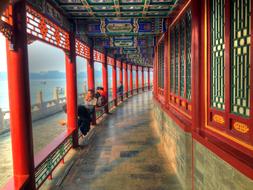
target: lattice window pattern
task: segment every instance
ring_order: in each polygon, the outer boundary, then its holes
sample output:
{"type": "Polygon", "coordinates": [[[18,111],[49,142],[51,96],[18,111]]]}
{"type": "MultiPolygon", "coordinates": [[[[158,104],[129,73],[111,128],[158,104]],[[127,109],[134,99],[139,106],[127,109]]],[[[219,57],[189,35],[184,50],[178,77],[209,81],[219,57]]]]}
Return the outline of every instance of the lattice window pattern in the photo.
{"type": "Polygon", "coordinates": [[[174,68],[175,50],[175,32],[174,28],[172,28],[170,34],[170,90],[173,94],[175,92],[174,89],[175,89],[174,82],[174,76],[175,70],[174,72],[175,66],[174,68]]]}
{"type": "Polygon", "coordinates": [[[178,94],[178,89],[179,91],[178,86],[179,86],[178,82],[179,76],[179,72],[178,74],[179,70],[178,68],[179,66],[179,25],[177,24],[175,28],[175,91],[174,89],[175,94],[178,94]]]}
{"type": "Polygon", "coordinates": [[[69,42],[69,35],[67,32],[60,28],[55,24],[48,19],[43,16],[29,6],[26,7],[27,13],[27,33],[37,38],[45,41],[51,44],[63,49],[68,50],[70,49],[69,42]]]}
{"type": "Polygon", "coordinates": [[[180,27],[180,96],[183,97],[184,97],[184,85],[185,79],[184,81],[185,75],[184,73],[185,69],[185,20],[184,16],[182,20],[181,18],[180,27]]]}
{"type": "Polygon", "coordinates": [[[251,15],[250,17],[251,11],[251,0],[234,0],[231,3],[231,47],[231,78],[232,76],[231,83],[231,112],[239,115],[246,116],[246,117],[250,116],[250,53],[251,37],[251,15]]]}
{"type": "Polygon", "coordinates": [[[90,59],[90,48],[86,45],[80,41],[76,39],[76,54],[80,56],[85,58],[90,59]]]}
{"type": "Polygon", "coordinates": [[[98,61],[99,62],[104,63],[105,59],[105,55],[102,53],[96,50],[93,51],[94,61],[98,61]]]}
{"type": "Polygon", "coordinates": [[[188,10],[186,13],[186,98],[189,100],[191,100],[191,32],[192,28],[191,23],[192,18],[191,14],[191,10],[188,10]]]}
{"type": "Polygon", "coordinates": [[[225,87],[224,80],[224,69],[225,71],[224,62],[224,51],[225,47],[224,40],[224,25],[225,19],[224,15],[225,9],[224,4],[224,0],[211,0],[211,24],[210,22],[211,30],[211,82],[210,86],[211,94],[211,106],[217,109],[224,110],[225,108],[225,100],[224,85],[225,87]]]}
{"type": "Polygon", "coordinates": [[[162,40],[159,45],[158,48],[158,60],[159,76],[158,74],[159,79],[158,84],[160,88],[164,88],[164,41],[162,40]]]}
{"type": "Polygon", "coordinates": [[[12,14],[13,12],[12,5],[9,5],[3,13],[0,18],[0,20],[1,20],[11,26],[13,25],[13,21],[12,14]]]}

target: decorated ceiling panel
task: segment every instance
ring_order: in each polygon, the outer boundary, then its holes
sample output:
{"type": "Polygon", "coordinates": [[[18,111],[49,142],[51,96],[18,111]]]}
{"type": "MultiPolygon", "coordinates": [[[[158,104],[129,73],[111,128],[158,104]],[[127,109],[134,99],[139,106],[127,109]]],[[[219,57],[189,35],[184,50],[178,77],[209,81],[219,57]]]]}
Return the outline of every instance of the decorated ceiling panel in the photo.
{"type": "Polygon", "coordinates": [[[148,18],[152,18],[156,17],[160,18],[163,17],[167,17],[172,11],[177,0],[56,0],[58,3],[66,12],[74,17],[81,18],[85,18],[92,19],[90,18],[113,17],[129,17],[148,18]]]}
{"type": "Polygon", "coordinates": [[[80,40],[94,45],[94,48],[100,51],[106,51],[111,56],[129,63],[145,65],[152,65],[154,52],[155,42],[167,29],[166,24],[168,17],[172,16],[179,6],[181,4],[187,0],[27,0],[30,2],[45,14],[67,29],[75,28],[77,36],[80,40]],[[68,20],[73,21],[74,25],[68,24],[68,20]]]}

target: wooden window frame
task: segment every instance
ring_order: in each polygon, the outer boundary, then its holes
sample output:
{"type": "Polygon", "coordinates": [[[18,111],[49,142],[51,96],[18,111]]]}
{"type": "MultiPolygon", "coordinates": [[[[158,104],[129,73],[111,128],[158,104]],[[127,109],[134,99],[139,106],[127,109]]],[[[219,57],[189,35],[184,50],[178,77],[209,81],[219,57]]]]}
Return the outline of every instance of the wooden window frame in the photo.
{"type": "MultiPolygon", "coordinates": [[[[250,88],[250,114],[249,118],[238,115],[231,112],[231,78],[231,69],[232,65],[231,61],[231,33],[232,35],[231,26],[231,4],[230,0],[224,0],[225,5],[224,22],[225,22],[224,29],[225,27],[224,40],[225,47],[224,54],[224,63],[225,67],[224,76],[224,80],[225,88],[224,86],[225,100],[224,99],[225,106],[225,110],[219,110],[211,107],[211,86],[210,88],[211,80],[211,19],[211,8],[210,6],[211,0],[207,0],[207,66],[207,78],[206,82],[207,90],[206,122],[205,133],[216,137],[224,142],[228,143],[231,146],[247,154],[248,155],[252,156],[253,146],[253,130],[252,126],[253,120],[253,87],[250,88]]],[[[250,38],[251,40],[250,51],[253,52],[253,34],[252,36],[253,28],[253,3],[251,3],[251,34],[250,38]]],[[[253,69],[251,66],[250,71],[250,84],[253,84],[253,69]]],[[[253,65],[253,56],[252,52],[250,55],[250,65],[253,65]]]]}
{"type": "MultiPolygon", "coordinates": [[[[186,78],[187,80],[186,71],[186,60],[187,62],[186,47],[187,41],[186,34],[186,30],[184,30],[184,82],[184,97],[180,97],[180,88],[181,70],[180,72],[181,66],[181,62],[180,41],[180,32],[181,20],[184,19],[186,20],[186,16],[187,12],[191,10],[191,3],[187,3],[180,13],[172,22],[169,26],[168,32],[169,48],[168,47],[169,63],[168,72],[170,76],[168,80],[171,81],[171,65],[172,63],[174,66],[174,73],[175,73],[175,62],[176,58],[175,53],[176,49],[175,46],[176,42],[174,37],[174,57],[173,64],[171,61],[171,45],[172,47],[171,37],[172,29],[173,31],[178,24],[179,26],[179,31],[178,38],[179,36],[178,49],[178,94],[176,94],[174,90],[174,92],[171,91],[171,82],[168,83],[169,86],[168,91],[168,106],[166,107],[170,107],[181,115],[183,115],[189,122],[192,118],[192,100],[187,99],[186,88],[186,78]]],[[[174,89],[175,89],[175,81],[176,79],[175,74],[173,76],[173,81],[174,89]]],[[[191,71],[192,69],[192,63],[191,65],[191,71]]],[[[191,87],[192,89],[192,84],[191,87]]]]}

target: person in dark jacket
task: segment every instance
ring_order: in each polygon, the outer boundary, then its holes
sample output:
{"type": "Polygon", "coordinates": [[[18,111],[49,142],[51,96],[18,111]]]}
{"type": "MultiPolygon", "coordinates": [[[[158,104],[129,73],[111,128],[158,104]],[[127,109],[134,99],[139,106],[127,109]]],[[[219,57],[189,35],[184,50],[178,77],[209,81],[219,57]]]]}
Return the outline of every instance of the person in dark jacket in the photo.
{"type": "MultiPolygon", "coordinates": [[[[84,136],[89,132],[90,128],[90,124],[92,119],[90,113],[87,108],[83,105],[78,105],[78,126],[83,136],[84,136]]],[[[65,104],[63,107],[64,112],[67,113],[67,107],[65,104]]],[[[62,125],[66,125],[66,121],[61,121],[60,124],[62,125]]]]}
{"type": "Polygon", "coordinates": [[[117,90],[117,94],[120,96],[123,96],[124,92],[123,85],[122,81],[121,81],[119,86],[117,90]]]}

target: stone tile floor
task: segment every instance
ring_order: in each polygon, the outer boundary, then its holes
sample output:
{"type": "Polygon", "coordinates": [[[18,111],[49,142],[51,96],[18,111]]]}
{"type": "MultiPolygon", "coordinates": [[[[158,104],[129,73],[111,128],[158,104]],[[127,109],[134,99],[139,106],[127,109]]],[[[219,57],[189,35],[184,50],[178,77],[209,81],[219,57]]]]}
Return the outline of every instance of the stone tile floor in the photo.
{"type": "Polygon", "coordinates": [[[166,162],[166,160],[163,156],[163,149],[158,138],[154,133],[152,127],[153,123],[152,114],[152,93],[143,93],[127,100],[123,105],[119,106],[115,112],[110,115],[101,124],[100,129],[95,136],[94,140],[91,145],[89,152],[81,150],[77,159],[65,180],[59,188],[63,190],[182,190],[175,173],[171,168],[171,163],[166,162]]]}

